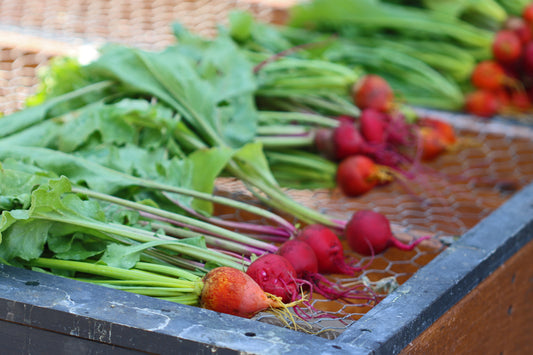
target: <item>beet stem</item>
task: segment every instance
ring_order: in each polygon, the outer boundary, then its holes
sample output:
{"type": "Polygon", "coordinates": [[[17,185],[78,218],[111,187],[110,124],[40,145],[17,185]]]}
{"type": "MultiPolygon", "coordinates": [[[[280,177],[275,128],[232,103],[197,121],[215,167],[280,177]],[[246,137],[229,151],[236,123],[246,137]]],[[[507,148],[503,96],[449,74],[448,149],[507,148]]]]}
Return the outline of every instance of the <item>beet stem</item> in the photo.
{"type": "Polygon", "coordinates": [[[431,239],[433,237],[429,236],[423,236],[413,241],[409,244],[406,244],[395,238],[391,238],[391,245],[401,250],[408,251],[412,250],[420,243],[425,240],[431,239]]]}

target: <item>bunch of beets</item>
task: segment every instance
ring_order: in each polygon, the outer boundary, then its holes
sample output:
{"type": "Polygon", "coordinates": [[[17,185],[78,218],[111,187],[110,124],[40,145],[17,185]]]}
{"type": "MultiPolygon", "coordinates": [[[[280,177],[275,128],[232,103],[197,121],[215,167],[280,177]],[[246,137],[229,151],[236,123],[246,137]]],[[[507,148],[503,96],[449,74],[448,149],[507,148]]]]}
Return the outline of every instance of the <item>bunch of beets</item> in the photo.
{"type": "Polygon", "coordinates": [[[477,64],[471,75],[471,83],[474,89],[465,96],[465,111],[471,114],[487,118],[496,115],[516,115],[530,113],[533,108],[533,2],[524,9],[522,16],[510,16],[501,29],[495,35],[492,45],[492,57],[477,64]]]}
{"type": "Polygon", "coordinates": [[[429,117],[417,117],[412,121],[408,120],[401,107],[397,102],[393,91],[386,79],[374,74],[367,74],[356,83],[352,90],[353,102],[362,110],[358,118],[345,116],[338,117],[339,123],[335,129],[320,129],[315,134],[315,146],[322,155],[338,163],[336,178],[337,185],[344,194],[352,197],[364,194],[377,186],[389,183],[395,179],[405,177],[404,172],[421,161],[431,161],[447,151],[457,143],[454,129],[449,123],[429,117]]]}

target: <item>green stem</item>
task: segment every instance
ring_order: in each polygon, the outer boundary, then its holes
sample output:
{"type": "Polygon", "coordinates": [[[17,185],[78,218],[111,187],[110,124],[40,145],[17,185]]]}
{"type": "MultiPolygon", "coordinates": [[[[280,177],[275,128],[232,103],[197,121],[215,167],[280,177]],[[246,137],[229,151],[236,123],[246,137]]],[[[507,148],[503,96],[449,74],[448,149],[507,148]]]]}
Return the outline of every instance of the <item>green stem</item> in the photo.
{"type": "MultiPolygon", "coordinates": [[[[307,223],[316,223],[335,228],[340,228],[341,226],[331,217],[320,213],[303,205],[298,203],[289,197],[277,186],[273,186],[269,183],[263,180],[257,179],[251,179],[247,174],[243,172],[235,161],[230,161],[228,168],[236,177],[240,179],[248,185],[253,186],[267,195],[269,199],[263,198],[259,198],[264,202],[282,211],[289,213],[295,217],[307,223]]],[[[256,197],[261,197],[257,193],[256,197]]]]}
{"type": "Polygon", "coordinates": [[[136,262],[135,268],[146,271],[153,272],[160,274],[164,274],[170,276],[195,282],[199,281],[202,278],[188,271],[179,268],[158,264],[143,262],[136,262]]]}
{"type": "Polygon", "coordinates": [[[149,222],[150,226],[155,229],[163,230],[167,234],[174,236],[186,238],[203,237],[208,245],[228,251],[234,252],[243,255],[249,255],[252,253],[260,254],[265,252],[263,250],[250,247],[242,244],[211,236],[188,230],[154,222],[149,222]]]}
{"type": "Polygon", "coordinates": [[[194,292],[194,288],[179,290],[174,288],[158,287],[148,287],[132,286],[128,286],[108,284],[100,284],[108,287],[119,290],[138,294],[153,297],[178,297],[183,296],[189,293],[194,292]]]}
{"type": "Polygon", "coordinates": [[[314,139],[314,134],[310,133],[310,134],[303,136],[260,136],[256,137],[256,141],[261,142],[265,148],[278,148],[309,147],[313,145],[314,139]]]}
{"type": "Polygon", "coordinates": [[[157,297],[164,300],[178,303],[186,305],[193,305],[191,306],[198,305],[199,298],[195,295],[182,295],[184,296],[168,297],[157,297]]]}
{"type": "Polygon", "coordinates": [[[267,85],[262,86],[260,90],[264,90],[269,88],[280,88],[284,89],[301,88],[315,92],[317,88],[323,90],[332,89],[339,90],[340,93],[348,92],[351,85],[353,85],[353,82],[347,82],[346,78],[330,77],[297,77],[293,78],[287,77],[275,79],[270,79],[267,85]]]}
{"type": "Polygon", "coordinates": [[[154,236],[154,233],[136,228],[118,224],[111,223],[95,222],[78,219],[68,219],[63,216],[59,217],[54,217],[46,215],[42,216],[35,215],[34,218],[75,225],[97,231],[103,233],[113,234],[143,243],[155,241],[164,241],[169,243],[162,244],[160,247],[194,257],[200,260],[211,261],[218,264],[239,268],[242,267],[244,260],[235,258],[228,255],[217,252],[213,250],[202,248],[176,241],[173,238],[166,236],[166,239],[154,236]]]}
{"type": "Polygon", "coordinates": [[[141,270],[120,268],[104,265],[79,261],[65,260],[46,258],[38,258],[31,261],[32,266],[42,267],[52,269],[58,269],[84,273],[122,280],[135,280],[144,281],[148,280],[167,283],[170,282],[176,284],[176,288],[182,286],[195,288],[194,286],[197,281],[180,280],[167,276],[160,275],[141,270]]]}
{"type": "Polygon", "coordinates": [[[266,151],[265,153],[268,159],[274,163],[281,163],[291,165],[300,166],[309,169],[320,171],[332,176],[335,175],[338,166],[333,162],[311,153],[307,153],[289,150],[287,151],[266,151]]]}
{"type": "Polygon", "coordinates": [[[256,134],[259,136],[293,136],[304,135],[308,134],[312,127],[307,126],[303,126],[292,124],[268,124],[270,125],[261,126],[257,127],[256,134]]]}
{"type": "MultiPolygon", "coordinates": [[[[288,230],[291,234],[295,232],[295,227],[280,216],[268,210],[246,203],[220,196],[215,196],[211,194],[200,192],[195,190],[178,187],[160,183],[155,181],[147,180],[124,174],[123,175],[130,179],[140,186],[151,188],[163,191],[175,193],[196,198],[226,206],[231,207],[254,214],[274,222],[288,230]]],[[[118,174],[122,174],[122,173],[112,170],[118,174]]]]}
{"type": "Polygon", "coordinates": [[[126,207],[134,210],[141,211],[191,226],[197,227],[219,236],[227,238],[232,240],[238,242],[266,250],[268,250],[272,247],[271,244],[260,241],[240,234],[199,220],[157,208],[109,195],[83,188],[77,188],[73,187],[71,191],[83,194],[89,197],[126,207]]]}
{"type": "Polygon", "coordinates": [[[321,115],[296,112],[272,111],[259,111],[259,124],[268,124],[272,122],[296,122],[312,124],[325,127],[334,128],[338,126],[339,124],[338,120],[321,115]]]}

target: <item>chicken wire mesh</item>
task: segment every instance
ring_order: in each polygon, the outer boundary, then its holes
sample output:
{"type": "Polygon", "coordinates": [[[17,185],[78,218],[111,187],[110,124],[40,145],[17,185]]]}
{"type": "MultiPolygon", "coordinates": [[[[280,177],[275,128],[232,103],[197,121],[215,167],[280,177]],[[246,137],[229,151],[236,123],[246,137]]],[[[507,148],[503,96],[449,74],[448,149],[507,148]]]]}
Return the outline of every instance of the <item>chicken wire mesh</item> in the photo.
{"type": "MultiPolygon", "coordinates": [[[[483,121],[457,114],[419,110],[423,113],[452,122],[463,142],[456,148],[429,165],[426,171],[417,173],[415,178],[391,183],[358,198],[347,198],[337,190],[286,190],[287,194],[302,204],[345,220],[357,209],[372,209],[383,213],[392,221],[395,234],[406,242],[424,235],[435,237],[408,252],[391,249],[373,258],[360,259],[361,265],[368,265],[361,273],[354,276],[331,275],[330,279],[348,286],[364,285],[383,295],[404,282],[441,252],[447,244],[467,231],[496,209],[514,193],[533,179],[533,127],[513,124],[503,121],[483,121]]],[[[107,41],[118,42],[149,49],[161,48],[175,40],[169,26],[177,20],[196,33],[212,37],[216,32],[216,24],[225,22],[229,12],[235,9],[248,10],[261,20],[270,22],[277,21],[283,14],[260,2],[198,0],[194,1],[69,1],[64,0],[32,1],[0,0],[0,111],[5,115],[23,107],[25,99],[36,90],[39,71],[53,56],[72,53],[84,44],[107,41]]],[[[307,317],[295,323],[291,319],[277,317],[267,313],[256,315],[257,320],[290,327],[333,339],[348,326],[364,315],[375,303],[365,301],[327,300],[317,295],[313,295],[307,317]]],[[[240,182],[230,179],[221,179],[217,185],[217,193],[254,201],[240,182]]],[[[267,223],[241,212],[218,206],[217,214],[228,219],[267,223]]],[[[360,257],[347,251],[348,257],[360,257]]]]}

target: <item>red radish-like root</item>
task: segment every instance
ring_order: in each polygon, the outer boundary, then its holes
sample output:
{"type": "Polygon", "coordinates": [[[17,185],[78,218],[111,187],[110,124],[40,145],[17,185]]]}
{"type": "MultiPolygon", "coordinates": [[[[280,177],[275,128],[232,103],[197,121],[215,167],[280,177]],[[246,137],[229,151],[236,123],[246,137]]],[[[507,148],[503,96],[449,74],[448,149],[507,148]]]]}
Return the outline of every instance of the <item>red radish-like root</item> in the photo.
{"type": "Polygon", "coordinates": [[[203,308],[246,318],[250,318],[259,312],[272,308],[286,308],[281,300],[264,292],[258,284],[248,275],[242,271],[229,267],[219,267],[212,270],[205,275],[203,279],[204,285],[201,293],[200,304],[203,308]]]}
{"type": "Polygon", "coordinates": [[[276,253],[287,259],[293,266],[296,271],[298,278],[303,279],[309,282],[312,292],[316,292],[328,299],[364,300],[370,302],[377,302],[377,297],[368,289],[360,286],[347,288],[331,281],[325,276],[318,272],[318,263],[316,255],[314,251],[309,244],[302,240],[292,239],[283,243],[276,253]]]}
{"type": "Polygon", "coordinates": [[[392,89],[386,80],[380,76],[373,74],[368,74],[363,77],[354,85],[353,92],[353,102],[361,109],[372,108],[383,112],[387,112],[392,108],[394,101],[394,94],[392,89]]]}
{"type": "Polygon", "coordinates": [[[386,114],[380,111],[371,108],[367,108],[362,110],[359,118],[360,128],[361,133],[364,138],[368,143],[379,144],[385,144],[387,140],[387,136],[388,120],[386,114]]]}
{"type": "Polygon", "coordinates": [[[450,151],[457,145],[458,140],[453,126],[446,122],[426,117],[419,120],[418,124],[419,128],[419,135],[421,155],[421,159],[427,161],[433,160],[446,151],[450,151]]]}
{"type": "Polygon", "coordinates": [[[283,302],[290,302],[295,301],[299,298],[302,282],[297,280],[297,273],[290,261],[278,254],[264,254],[252,262],[249,266],[246,272],[265,292],[272,294],[281,298],[283,302]]]}
{"type": "Polygon", "coordinates": [[[512,63],[520,58],[522,47],[520,39],[514,31],[506,29],[503,29],[497,32],[492,46],[492,52],[495,59],[502,63],[512,63]]]}
{"type": "Polygon", "coordinates": [[[355,125],[351,123],[343,121],[333,131],[331,135],[334,160],[341,160],[349,156],[357,154],[364,154],[367,150],[367,144],[363,137],[355,125]]]}
{"type": "Polygon", "coordinates": [[[277,253],[287,259],[291,264],[296,272],[297,277],[302,278],[306,278],[306,275],[318,273],[318,261],[315,253],[309,244],[301,240],[295,239],[291,239],[281,244],[277,252],[277,253]]]}
{"type": "Polygon", "coordinates": [[[351,249],[361,255],[373,255],[381,253],[390,247],[395,247],[399,249],[407,251],[411,250],[424,240],[431,238],[430,236],[421,237],[410,244],[405,244],[398,240],[391,231],[390,222],[383,214],[370,210],[361,210],[354,213],[348,222],[344,231],[344,235],[351,249]]]}
{"type": "Polygon", "coordinates": [[[330,229],[322,225],[316,224],[311,224],[302,229],[296,238],[309,244],[315,253],[318,263],[318,271],[321,273],[325,273],[352,274],[363,269],[362,267],[353,266],[348,264],[345,259],[344,250],[342,245],[337,235],[330,229]]]}
{"type": "Polygon", "coordinates": [[[389,168],[375,164],[373,160],[366,156],[362,155],[353,155],[345,159],[338,164],[336,179],[338,185],[342,192],[347,196],[355,197],[366,193],[376,186],[393,180],[393,176],[389,168]]]}
{"type": "Polygon", "coordinates": [[[486,61],[479,62],[474,69],[471,76],[471,82],[476,88],[484,90],[491,90],[493,91],[501,89],[507,86],[513,86],[518,85],[516,81],[507,75],[503,66],[495,60],[484,60],[486,61]]]}
{"type": "Polygon", "coordinates": [[[500,111],[501,105],[497,95],[494,92],[486,90],[476,90],[467,94],[465,100],[465,111],[471,114],[486,118],[491,117],[495,115],[500,111]]]}

